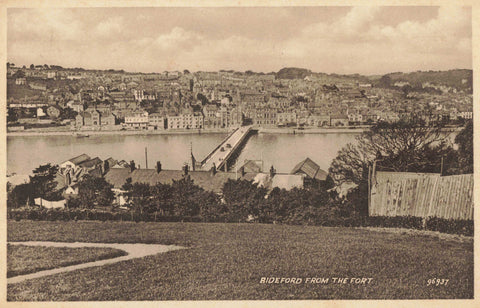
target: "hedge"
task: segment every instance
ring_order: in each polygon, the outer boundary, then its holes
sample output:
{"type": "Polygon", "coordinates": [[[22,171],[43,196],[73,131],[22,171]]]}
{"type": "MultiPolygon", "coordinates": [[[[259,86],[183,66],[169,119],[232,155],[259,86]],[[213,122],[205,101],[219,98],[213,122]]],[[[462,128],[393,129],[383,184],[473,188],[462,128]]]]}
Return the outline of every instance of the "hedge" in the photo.
{"type": "Polygon", "coordinates": [[[474,232],[474,225],[473,220],[447,219],[443,219],[435,217],[432,217],[426,220],[426,227],[428,230],[437,231],[445,233],[466,235],[469,236],[473,236],[474,232]]]}
{"type": "MultiPolygon", "coordinates": [[[[373,216],[369,217],[359,216],[349,216],[343,217],[335,214],[324,209],[318,210],[313,209],[306,215],[295,215],[278,222],[287,224],[306,225],[313,225],[335,227],[373,227],[402,228],[437,231],[444,233],[457,234],[469,236],[473,236],[474,230],[474,225],[472,220],[461,220],[445,219],[434,217],[430,217],[425,220],[421,217],[407,216],[397,216],[393,217],[381,216],[373,216]]],[[[154,213],[127,211],[117,211],[119,212],[87,209],[53,209],[31,208],[21,208],[19,209],[13,209],[8,211],[8,218],[17,221],[22,219],[33,220],[61,221],[80,220],[154,222],[245,222],[241,215],[232,214],[223,214],[209,217],[193,216],[166,216],[159,213],[154,213]]],[[[278,221],[273,221],[262,219],[261,222],[271,222],[275,223],[278,221]]]]}

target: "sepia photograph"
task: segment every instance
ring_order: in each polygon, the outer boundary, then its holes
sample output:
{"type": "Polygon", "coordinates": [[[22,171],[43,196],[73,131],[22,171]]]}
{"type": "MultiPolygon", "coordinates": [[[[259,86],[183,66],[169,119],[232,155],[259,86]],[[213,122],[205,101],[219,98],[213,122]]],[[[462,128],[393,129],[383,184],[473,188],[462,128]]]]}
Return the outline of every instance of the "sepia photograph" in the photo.
{"type": "Polygon", "coordinates": [[[472,6],[453,1],[450,5],[328,5],[312,2],[307,5],[225,5],[157,5],[98,6],[69,1],[67,6],[43,0],[40,7],[13,1],[5,7],[6,54],[4,111],[6,152],[4,205],[6,231],[5,294],[6,302],[69,302],[164,301],[369,300],[474,299],[474,163],[473,112],[474,108],[472,6]]]}

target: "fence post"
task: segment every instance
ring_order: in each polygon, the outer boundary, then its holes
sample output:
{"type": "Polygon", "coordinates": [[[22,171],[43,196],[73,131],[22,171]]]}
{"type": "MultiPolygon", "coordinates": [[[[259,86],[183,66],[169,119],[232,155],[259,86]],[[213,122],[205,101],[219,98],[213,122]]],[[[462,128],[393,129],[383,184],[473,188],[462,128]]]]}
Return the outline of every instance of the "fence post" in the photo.
{"type": "Polygon", "coordinates": [[[433,187],[431,191],[430,203],[428,209],[428,211],[424,217],[424,222],[423,220],[424,225],[424,229],[426,226],[426,221],[431,215],[431,214],[433,203],[434,198],[436,194],[436,191],[438,180],[441,177],[435,177],[435,179],[433,187]]]}
{"type": "Polygon", "coordinates": [[[368,214],[370,217],[371,205],[371,167],[369,163],[368,174],[368,206],[368,214]]]}

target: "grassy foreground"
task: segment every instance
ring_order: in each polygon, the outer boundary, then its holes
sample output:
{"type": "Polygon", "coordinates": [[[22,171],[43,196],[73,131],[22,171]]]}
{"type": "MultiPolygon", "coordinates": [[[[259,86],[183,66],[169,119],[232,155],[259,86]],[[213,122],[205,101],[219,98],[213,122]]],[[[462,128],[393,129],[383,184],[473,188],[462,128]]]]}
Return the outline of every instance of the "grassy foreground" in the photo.
{"type": "Polygon", "coordinates": [[[7,297],[8,301],[33,301],[118,300],[202,300],[231,299],[236,300],[253,299],[410,299],[433,298],[473,298],[473,243],[449,241],[423,235],[376,232],[362,229],[253,224],[154,223],[104,222],[84,221],[80,222],[8,221],[8,241],[21,241],[28,240],[174,244],[190,248],[99,267],[74,271],[8,285],[7,297]],[[262,277],[277,277],[302,278],[301,284],[272,284],[260,283],[262,277]],[[428,280],[433,278],[448,279],[448,285],[427,286],[428,280]],[[372,278],[369,284],[350,283],[350,278],[372,278]],[[307,278],[329,278],[328,283],[305,283],[307,278]],[[333,278],[349,278],[347,283],[333,283],[333,278]]]}
{"type": "Polygon", "coordinates": [[[56,247],[29,246],[17,245],[7,245],[7,277],[12,277],[60,267],[95,261],[113,258],[126,255],[125,251],[109,248],[84,247],[78,248],[56,247]]]}

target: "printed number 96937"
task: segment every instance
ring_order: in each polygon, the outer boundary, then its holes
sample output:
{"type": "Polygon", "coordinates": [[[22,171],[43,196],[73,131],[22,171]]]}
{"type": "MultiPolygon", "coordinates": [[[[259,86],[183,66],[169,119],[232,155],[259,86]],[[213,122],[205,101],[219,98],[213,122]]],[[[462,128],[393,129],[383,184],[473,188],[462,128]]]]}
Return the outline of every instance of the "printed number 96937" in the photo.
{"type": "Polygon", "coordinates": [[[427,284],[427,286],[433,285],[431,286],[447,285],[449,281],[449,279],[444,279],[434,278],[432,279],[428,279],[427,284]]]}

